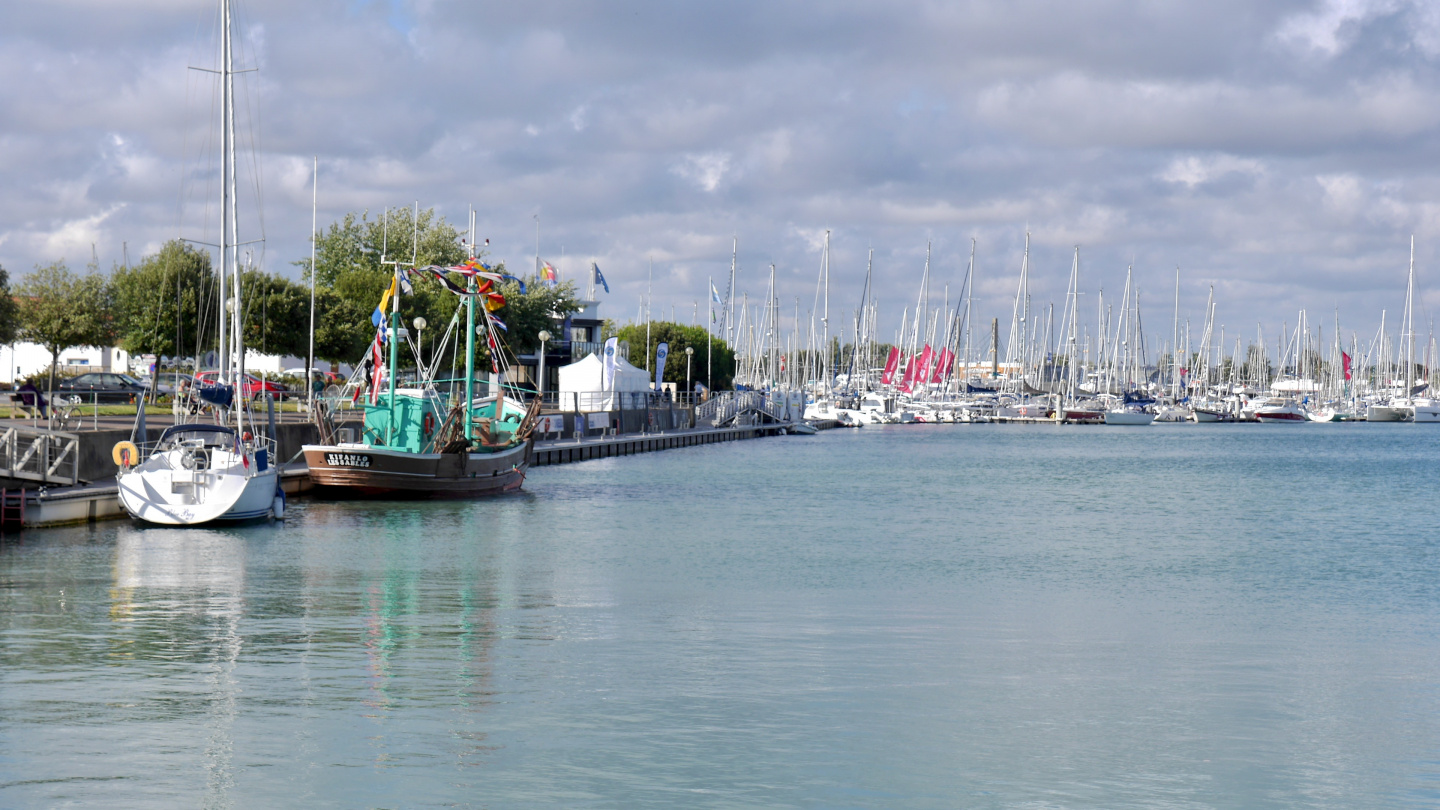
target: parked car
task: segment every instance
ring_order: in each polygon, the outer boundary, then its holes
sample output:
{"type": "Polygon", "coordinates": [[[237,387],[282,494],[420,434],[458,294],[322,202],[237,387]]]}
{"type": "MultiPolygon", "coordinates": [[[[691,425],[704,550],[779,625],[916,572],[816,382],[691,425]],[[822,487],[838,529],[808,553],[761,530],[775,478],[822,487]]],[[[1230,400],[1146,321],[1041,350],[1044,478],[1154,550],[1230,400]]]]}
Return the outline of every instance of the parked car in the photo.
{"type": "Polygon", "coordinates": [[[104,372],[89,372],[61,381],[56,386],[57,392],[63,392],[67,396],[79,396],[83,402],[97,401],[101,403],[129,403],[144,395],[147,391],[146,385],[136,378],[123,374],[104,372]]]}
{"type": "MultiPolygon", "coordinates": [[[[289,395],[289,389],[283,384],[269,380],[265,380],[248,373],[244,377],[243,392],[244,398],[253,398],[269,392],[277,401],[282,400],[289,395]]],[[[201,371],[193,377],[195,385],[206,386],[213,386],[217,384],[219,371],[201,371]]]]}

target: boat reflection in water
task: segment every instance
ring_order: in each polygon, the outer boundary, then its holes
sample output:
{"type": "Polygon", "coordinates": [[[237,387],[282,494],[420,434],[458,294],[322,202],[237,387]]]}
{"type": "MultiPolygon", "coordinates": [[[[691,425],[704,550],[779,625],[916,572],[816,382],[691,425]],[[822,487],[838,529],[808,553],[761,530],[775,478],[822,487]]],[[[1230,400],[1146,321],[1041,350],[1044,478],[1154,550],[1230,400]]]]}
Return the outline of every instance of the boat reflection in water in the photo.
{"type": "Polygon", "coordinates": [[[116,632],[113,656],[128,660],[125,666],[151,672],[154,685],[140,690],[153,720],[166,721],[167,746],[194,752],[205,775],[205,806],[228,805],[228,793],[234,786],[234,732],[240,690],[235,670],[244,645],[240,626],[244,613],[246,546],[241,535],[217,530],[197,529],[148,529],[122,525],[117,532],[111,610],[111,621],[128,625],[125,632],[116,632]]]}

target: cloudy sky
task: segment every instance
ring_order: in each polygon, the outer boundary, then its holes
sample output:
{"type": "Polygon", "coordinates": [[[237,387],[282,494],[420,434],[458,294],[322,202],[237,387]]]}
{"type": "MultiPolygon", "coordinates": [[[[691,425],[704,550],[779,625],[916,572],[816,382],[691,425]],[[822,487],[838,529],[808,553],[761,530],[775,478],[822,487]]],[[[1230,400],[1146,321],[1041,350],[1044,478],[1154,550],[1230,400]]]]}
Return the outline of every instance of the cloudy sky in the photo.
{"type": "MultiPolygon", "coordinates": [[[[928,241],[933,244],[934,297],[959,281],[972,237],[977,240],[978,318],[1008,321],[1025,231],[1032,232],[1032,301],[1062,301],[1075,244],[1081,246],[1083,308],[1092,309],[1098,287],[1115,299],[1133,260],[1150,330],[1169,340],[1175,267],[1182,269],[1182,314],[1198,327],[1210,283],[1229,335],[1264,324],[1268,340],[1303,307],[1329,330],[1338,304],[1345,333],[1374,331],[1382,308],[1402,308],[1409,236],[1415,234],[1425,322],[1440,306],[1440,4],[1402,0],[1307,0],[1179,2],[637,2],[491,3],[433,0],[237,0],[238,55],[246,68],[240,126],[260,172],[247,174],[242,238],[266,237],[265,266],[288,273],[308,251],[312,156],[319,156],[319,220],[418,202],[461,224],[476,207],[480,234],[514,268],[532,264],[538,214],[542,255],[576,276],[593,258],[611,282],[605,315],[635,319],[653,259],[655,311],[689,313],[713,274],[723,293],[733,238],[739,238],[739,288],[761,296],[772,261],[786,309],[811,307],[823,231],[832,230],[832,307],[854,309],[868,249],[874,249],[883,325],[891,331],[916,293],[928,241]]],[[[0,262],[15,275],[60,257],[79,268],[96,252],[103,267],[150,252],[171,237],[212,238],[214,78],[186,67],[216,64],[216,0],[54,0],[0,6],[0,262]]]]}

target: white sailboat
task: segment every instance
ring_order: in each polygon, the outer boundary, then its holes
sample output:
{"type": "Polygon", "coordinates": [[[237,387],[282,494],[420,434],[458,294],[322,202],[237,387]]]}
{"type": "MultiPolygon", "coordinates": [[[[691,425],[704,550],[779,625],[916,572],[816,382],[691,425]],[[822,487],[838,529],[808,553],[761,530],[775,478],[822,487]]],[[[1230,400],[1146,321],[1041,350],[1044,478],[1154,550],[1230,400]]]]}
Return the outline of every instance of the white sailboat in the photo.
{"type": "Polygon", "coordinates": [[[247,427],[247,413],[243,401],[243,314],[236,206],[234,92],[230,0],[221,0],[223,35],[220,77],[223,90],[220,273],[220,372],[217,387],[202,390],[202,396],[215,406],[216,424],[178,424],[165,431],[147,456],[128,442],[116,446],[119,500],[131,517],[157,524],[185,525],[283,516],[284,497],[279,487],[278,469],[273,464],[273,441],[255,438],[247,427]]]}

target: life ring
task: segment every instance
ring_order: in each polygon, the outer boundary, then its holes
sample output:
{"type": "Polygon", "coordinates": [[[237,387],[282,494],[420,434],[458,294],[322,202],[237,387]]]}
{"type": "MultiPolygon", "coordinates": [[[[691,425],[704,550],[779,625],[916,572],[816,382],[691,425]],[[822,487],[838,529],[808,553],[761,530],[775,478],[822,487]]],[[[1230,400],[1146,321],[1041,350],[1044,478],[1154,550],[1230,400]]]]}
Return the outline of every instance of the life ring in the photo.
{"type": "Polygon", "coordinates": [[[112,449],[112,459],[117,466],[123,468],[128,468],[138,463],[140,455],[138,447],[133,442],[127,440],[116,443],[112,449]]]}
{"type": "Polygon", "coordinates": [[[423,419],[423,430],[425,435],[428,436],[434,431],[434,414],[430,412],[425,412],[423,419]]]}

